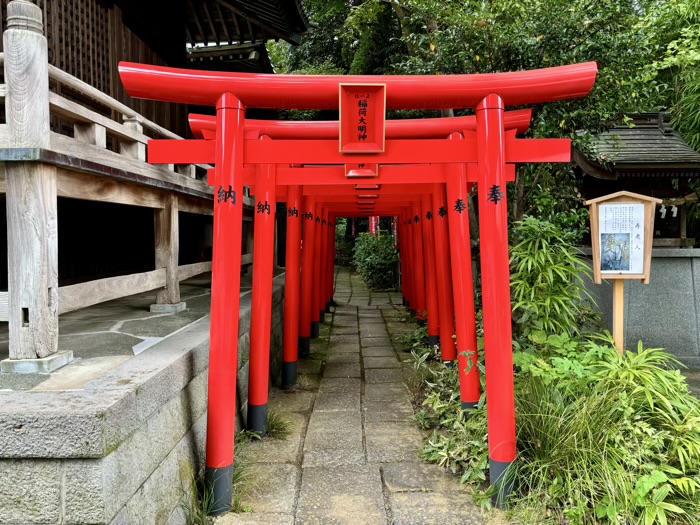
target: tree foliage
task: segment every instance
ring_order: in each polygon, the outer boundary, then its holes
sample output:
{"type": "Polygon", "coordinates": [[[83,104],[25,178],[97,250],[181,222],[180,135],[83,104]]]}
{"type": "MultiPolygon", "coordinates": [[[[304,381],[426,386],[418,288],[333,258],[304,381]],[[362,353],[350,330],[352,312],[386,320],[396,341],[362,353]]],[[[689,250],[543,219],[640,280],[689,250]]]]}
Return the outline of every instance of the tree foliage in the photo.
{"type": "MultiPolygon", "coordinates": [[[[600,71],[591,94],[583,99],[551,103],[535,107],[530,137],[571,137],[579,149],[589,150],[590,135],[625,119],[625,114],[671,108],[675,125],[697,149],[700,144],[700,0],[305,0],[305,5],[316,25],[297,48],[280,42],[269,46],[277,72],[352,74],[429,74],[486,73],[525,70],[596,60],[600,71]]],[[[512,214],[518,221],[528,214],[575,213],[582,203],[570,165],[530,165],[519,167],[518,184],[511,190],[512,214]]],[[[440,116],[435,112],[392,112],[391,117],[440,116]]],[[[454,108],[456,114],[467,114],[471,108],[454,108]]],[[[310,118],[315,115],[306,112],[293,117],[310,118]]]]}

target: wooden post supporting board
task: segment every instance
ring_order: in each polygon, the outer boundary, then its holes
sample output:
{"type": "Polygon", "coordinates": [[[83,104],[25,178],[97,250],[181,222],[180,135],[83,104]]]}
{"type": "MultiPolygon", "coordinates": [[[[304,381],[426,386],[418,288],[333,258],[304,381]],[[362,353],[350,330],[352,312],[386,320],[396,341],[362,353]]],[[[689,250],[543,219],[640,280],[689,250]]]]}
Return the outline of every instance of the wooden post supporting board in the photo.
{"type": "Polygon", "coordinates": [[[624,351],[624,280],[620,279],[616,279],[614,282],[613,297],[613,333],[615,345],[616,348],[621,355],[624,351]]]}
{"type": "MultiPolygon", "coordinates": [[[[36,162],[14,162],[6,164],[7,225],[8,229],[9,359],[31,359],[48,357],[58,351],[58,264],[56,167],[36,162]]],[[[47,41],[43,34],[42,13],[39,7],[27,1],[11,1],[7,7],[7,29],[4,33],[4,63],[7,94],[5,101],[6,117],[10,140],[9,148],[50,148],[48,69],[47,41]]]]}
{"type": "Polygon", "coordinates": [[[177,312],[182,311],[186,308],[186,304],[180,301],[180,292],[178,270],[179,247],[178,198],[173,192],[164,196],[165,202],[165,208],[155,210],[156,269],[166,268],[166,285],[164,289],[158,291],[156,302],[158,304],[151,305],[151,312],[177,312]]]}

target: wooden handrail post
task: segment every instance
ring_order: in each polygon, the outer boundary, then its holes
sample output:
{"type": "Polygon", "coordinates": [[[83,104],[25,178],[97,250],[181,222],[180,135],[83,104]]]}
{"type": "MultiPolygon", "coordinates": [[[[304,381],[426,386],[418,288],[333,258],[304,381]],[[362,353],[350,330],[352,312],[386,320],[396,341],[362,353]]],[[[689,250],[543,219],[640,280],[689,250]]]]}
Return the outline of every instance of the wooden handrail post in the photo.
{"type": "MultiPolygon", "coordinates": [[[[146,159],[146,144],[139,142],[131,142],[121,141],[119,144],[119,150],[121,154],[138,160],[145,161],[146,159]]],[[[143,126],[140,119],[132,117],[125,117],[123,124],[126,128],[136,131],[139,133],[143,133],[143,126]]]]}
{"type": "MultiPolygon", "coordinates": [[[[57,193],[55,168],[38,162],[11,162],[6,164],[8,248],[9,260],[9,359],[32,359],[48,357],[58,351],[58,308],[57,193]]],[[[25,0],[12,0],[7,7],[7,29],[4,33],[4,66],[7,95],[5,99],[7,124],[9,131],[9,148],[50,148],[50,136],[47,40],[43,34],[42,13],[38,6],[25,0]]]]}
{"type": "Polygon", "coordinates": [[[156,269],[164,268],[166,272],[166,283],[165,288],[158,291],[156,300],[157,304],[151,305],[151,312],[177,312],[182,311],[186,308],[186,304],[180,301],[180,291],[178,273],[179,241],[178,196],[174,193],[165,194],[165,207],[155,211],[155,227],[156,269]]]}

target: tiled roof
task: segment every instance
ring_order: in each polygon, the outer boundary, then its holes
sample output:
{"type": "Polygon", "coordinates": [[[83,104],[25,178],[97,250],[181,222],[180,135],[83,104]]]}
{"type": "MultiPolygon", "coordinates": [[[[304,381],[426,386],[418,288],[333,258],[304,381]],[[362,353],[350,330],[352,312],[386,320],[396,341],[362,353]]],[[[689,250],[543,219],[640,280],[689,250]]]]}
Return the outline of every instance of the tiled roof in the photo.
{"type": "Polygon", "coordinates": [[[630,114],[632,126],[617,126],[594,137],[592,146],[595,153],[584,154],[579,151],[574,151],[574,159],[585,172],[598,178],[608,178],[648,176],[659,177],[700,177],[700,153],[691,148],[677,132],[670,128],[664,113],[630,114]]]}

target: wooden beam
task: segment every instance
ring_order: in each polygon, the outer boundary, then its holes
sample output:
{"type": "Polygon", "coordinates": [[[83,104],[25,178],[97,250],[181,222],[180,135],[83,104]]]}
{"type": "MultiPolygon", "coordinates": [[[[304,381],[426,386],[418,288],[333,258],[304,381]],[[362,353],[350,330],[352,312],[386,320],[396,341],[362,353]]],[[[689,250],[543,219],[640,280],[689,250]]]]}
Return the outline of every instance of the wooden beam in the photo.
{"type": "Polygon", "coordinates": [[[189,28],[186,23],[185,26],[185,28],[187,40],[189,41],[193,48],[195,46],[196,42],[193,38],[190,32],[189,28]]]}
{"type": "Polygon", "coordinates": [[[175,194],[171,193],[165,197],[165,208],[155,212],[155,248],[156,268],[162,268],[166,270],[166,282],[165,289],[158,291],[156,303],[161,304],[180,304],[180,294],[178,276],[179,234],[178,209],[178,199],[175,194]]]}
{"type": "MultiPolygon", "coordinates": [[[[78,142],[68,137],[51,132],[51,147],[50,151],[82,160],[87,164],[94,164],[95,171],[101,166],[105,167],[104,172],[112,171],[115,179],[126,179],[128,174],[132,174],[138,183],[175,191],[179,186],[183,189],[182,193],[187,193],[189,189],[193,193],[213,195],[213,190],[204,182],[172,172],[162,167],[150,165],[136,159],[129,158],[109,150],[78,142]]],[[[89,171],[75,164],[75,171],[89,171]]]]}
{"type": "Polygon", "coordinates": [[[164,208],[164,192],[160,190],[89,174],[59,168],[57,172],[57,196],[84,200],[113,203],[159,209],[164,208]]]}
{"type": "Polygon", "coordinates": [[[213,200],[208,200],[196,198],[184,195],[179,195],[179,205],[178,207],[179,211],[201,215],[213,216],[213,200]]]}
{"type": "Polygon", "coordinates": [[[166,286],[166,269],[159,269],[154,271],[123,276],[102,279],[58,288],[58,312],[61,314],[76,310],[115,299],[149,291],[166,286]]]}
{"type": "Polygon", "coordinates": [[[198,16],[196,11],[193,5],[191,0],[187,0],[187,4],[191,12],[193,19],[202,38],[202,42],[206,44],[207,42],[207,35],[205,35],[198,16]]]}
{"type": "MultiPolygon", "coordinates": [[[[291,37],[282,33],[273,28],[249,14],[231,4],[225,0],[214,0],[223,7],[230,10],[236,15],[240,16],[246,20],[249,24],[253,24],[268,32],[271,35],[289,42],[291,37]]],[[[248,28],[252,31],[252,29],[248,28]]]]}
{"type": "Polygon", "coordinates": [[[212,34],[216,39],[218,45],[221,45],[221,39],[218,32],[215,27],[213,19],[209,10],[207,6],[207,2],[205,1],[201,3],[204,10],[205,14],[207,18],[207,21],[212,32],[212,34]]]}
{"type": "MultiPolygon", "coordinates": [[[[192,264],[179,266],[178,271],[178,280],[182,281],[203,273],[210,272],[212,268],[212,262],[210,261],[208,262],[194,263],[192,264]]],[[[1,309],[1,302],[0,304],[1,309]]]]}
{"type": "Polygon", "coordinates": [[[87,124],[98,124],[104,127],[109,135],[113,136],[121,141],[127,141],[145,144],[151,139],[136,128],[130,128],[84,107],[74,102],[64,98],[54,93],[49,93],[49,100],[52,112],[57,115],[64,117],[75,122],[87,124]]]}
{"type": "Polygon", "coordinates": [[[255,42],[255,36],[251,23],[250,19],[246,18],[246,21],[248,29],[250,36],[250,40],[251,42],[255,42]]]}
{"type": "Polygon", "coordinates": [[[62,70],[50,64],[48,65],[49,77],[78,92],[113,110],[118,113],[131,117],[139,118],[140,123],[146,128],[164,137],[174,139],[181,139],[182,137],[163,127],[139,115],[134,109],[129,107],[92,86],[62,70]]]}
{"type": "Polygon", "coordinates": [[[228,43],[232,45],[233,41],[231,37],[224,19],[223,12],[222,12],[220,4],[216,3],[214,3],[214,7],[215,7],[225,35],[228,43]]]}

